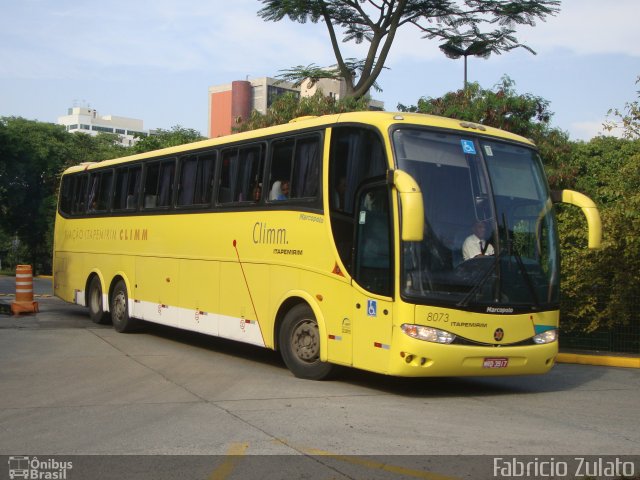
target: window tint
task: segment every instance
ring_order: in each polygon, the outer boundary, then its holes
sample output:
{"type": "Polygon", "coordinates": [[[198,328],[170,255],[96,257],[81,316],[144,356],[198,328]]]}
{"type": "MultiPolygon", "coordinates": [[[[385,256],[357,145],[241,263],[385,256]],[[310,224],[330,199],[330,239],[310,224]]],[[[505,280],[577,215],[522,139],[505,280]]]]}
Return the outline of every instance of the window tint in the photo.
{"type": "Polygon", "coordinates": [[[88,175],[83,173],[84,174],[78,174],[65,176],[62,184],[60,200],[60,209],[63,213],[76,215],[85,213],[86,209],[88,175]]]}
{"type": "Polygon", "coordinates": [[[113,184],[113,170],[91,173],[89,183],[88,211],[89,213],[100,212],[106,212],[109,208],[111,195],[113,184]]]}
{"type": "Polygon", "coordinates": [[[259,200],[259,190],[262,184],[262,176],[264,161],[264,150],[262,145],[254,145],[241,148],[234,148],[223,150],[221,157],[222,165],[218,198],[218,203],[245,202],[253,202],[259,200]]]}
{"type": "Polygon", "coordinates": [[[178,187],[178,196],[177,205],[182,206],[187,206],[191,205],[200,206],[210,205],[213,183],[213,175],[215,171],[215,167],[216,153],[211,153],[203,155],[186,157],[181,159],[180,176],[178,187]]]}
{"type": "Polygon", "coordinates": [[[354,212],[355,196],[362,183],[366,180],[386,174],[387,166],[383,146],[378,135],[373,131],[366,129],[350,127],[333,129],[330,158],[330,203],[331,209],[351,214],[354,212]]]}
{"type": "Polygon", "coordinates": [[[392,255],[390,230],[389,199],[388,190],[385,185],[379,185],[363,191],[359,199],[358,211],[357,242],[354,277],[358,283],[370,292],[388,296],[392,296],[391,267],[391,261],[392,255]]]}
{"type": "Polygon", "coordinates": [[[133,210],[137,208],[140,194],[141,180],[141,165],[133,165],[135,166],[121,167],[116,169],[116,182],[113,200],[113,210],[133,210]]]}
{"type": "Polygon", "coordinates": [[[311,198],[317,196],[319,186],[320,170],[320,147],[319,136],[313,138],[299,139],[296,144],[293,174],[291,190],[291,198],[311,198]]]}
{"type": "Polygon", "coordinates": [[[269,182],[270,190],[268,199],[274,201],[292,199],[315,198],[318,194],[320,178],[321,154],[320,137],[316,135],[312,137],[302,137],[279,140],[272,142],[269,182]]]}
{"type": "Polygon", "coordinates": [[[374,178],[384,175],[387,169],[387,164],[383,146],[379,136],[372,130],[354,127],[339,127],[332,130],[329,170],[329,201],[331,217],[331,225],[335,243],[342,261],[349,272],[353,275],[352,263],[355,229],[355,212],[357,204],[356,196],[364,184],[374,178]]]}
{"type": "Polygon", "coordinates": [[[145,176],[144,201],[143,205],[144,209],[165,208],[170,206],[172,201],[173,185],[175,166],[175,160],[158,162],[147,164],[145,176]]]}

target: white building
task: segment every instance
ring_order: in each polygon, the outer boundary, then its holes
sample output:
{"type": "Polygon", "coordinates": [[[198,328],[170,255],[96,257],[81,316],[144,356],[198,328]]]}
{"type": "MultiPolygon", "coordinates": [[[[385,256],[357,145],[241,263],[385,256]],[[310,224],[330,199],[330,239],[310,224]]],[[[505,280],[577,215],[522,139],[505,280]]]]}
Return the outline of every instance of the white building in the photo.
{"type": "MultiPolygon", "coordinates": [[[[319,91],[323,93],[326,96],[339,100],[344,98],[346,94],[346,82],[341,79],[333,79],[323,78],[314,82],[309,80],[304,80],[300,86],[300,97],[310,97],[314,95],[319,91]]],[[[384,110],[384,102],[382,101],[373,99],[369,97],[368,101],[370,110],[380,111],[384,110]]]]}
{"type": "Polygon", "coordinates": [[[120,143],[124,146],[130,146],[134,144],[140,136],[148,136],[149,132],[145,131],[142,120],[111,115],[102,116],[94,109],[86,107],[73,107],[68,109],[68,115],[58,117],[58,124],[64,125],[67,131],[72,132],[80,132],[95,136],[102,132],[119,135],[120,139],[120,143]]]}

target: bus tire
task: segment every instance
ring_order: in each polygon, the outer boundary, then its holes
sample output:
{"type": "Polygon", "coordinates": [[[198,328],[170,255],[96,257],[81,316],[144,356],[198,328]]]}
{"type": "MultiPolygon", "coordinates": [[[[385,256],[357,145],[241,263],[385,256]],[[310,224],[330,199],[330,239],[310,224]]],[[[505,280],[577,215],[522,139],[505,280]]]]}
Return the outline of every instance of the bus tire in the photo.
{"type": "Polygon", "coordinates": [[[111,294],[110,305],[111,317],[113,326],[116,331],[122,333],[126,333],[134,331],[137,327],[137,323],[136,319],[130,317],[128,311],[128,297],[126,285],[123,280],[118,280],[113,289],[111,294]]]}
{"type": "Polygon", "coordinates": [[[279,331],[279,345],[282,357],[286,365],[293,374],[299,378],[314,380],[320,380],[328,378],[334,369],[334,365],[320,360],[320,336],[317,322],[311,308],[306,304],[298,304],[286,313],[279,331]]]}
{"type": "Polygon", "coordinates": [[[97,324],[105,324],[109,322],[109,317],[103,309],[103,294],[100,280],[98,276],[94,275],[89,283],[87,303],[91,320],[97,324]]]}

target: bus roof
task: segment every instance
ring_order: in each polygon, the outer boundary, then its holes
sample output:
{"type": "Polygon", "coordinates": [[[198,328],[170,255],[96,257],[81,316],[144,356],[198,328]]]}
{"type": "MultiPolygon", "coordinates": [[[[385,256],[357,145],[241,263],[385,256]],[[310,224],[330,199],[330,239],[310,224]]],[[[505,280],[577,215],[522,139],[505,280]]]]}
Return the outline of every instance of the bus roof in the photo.
{"type": "Polygon", "coordinates": [[[376,127],[381,131],[385,131],[392,125],[402,124],[426,126],[492,136],[533,146],[531,141],[521,136],[499,129],[471,122],[425,114],[416,113],[369,111],[362,111],[328,115],[303,117],[292,120],[289,123],[205,140],[138,154],[97,162],[85,162],[68,168],[64,174],[127,162],[157,157],[176,155],[218,146],[279,134],[298,131],[302,129],[340,124],[357,123],[372,125],[376,127]]]}

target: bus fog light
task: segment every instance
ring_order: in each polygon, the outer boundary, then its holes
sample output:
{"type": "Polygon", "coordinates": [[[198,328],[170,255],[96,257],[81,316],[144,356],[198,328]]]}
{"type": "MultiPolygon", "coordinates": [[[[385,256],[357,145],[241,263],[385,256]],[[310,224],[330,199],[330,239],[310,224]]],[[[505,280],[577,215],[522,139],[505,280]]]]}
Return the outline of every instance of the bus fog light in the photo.
{"type": "Polygon", "coordinates": [[[403,324],[401,327],[404,333],[413,338],[435,343],[448,344],[452,343],[456,338],[455,334],[434,328],[425,326],[408,324],[403,324]]]}
{"type": "Polygon", "coordinates": [[[557,329],[551,329],[553,330],[548,330],[533,337],[534,343],[539,344],[545,344],[555,342],[558,338],[558,333],[557,329]]]}

